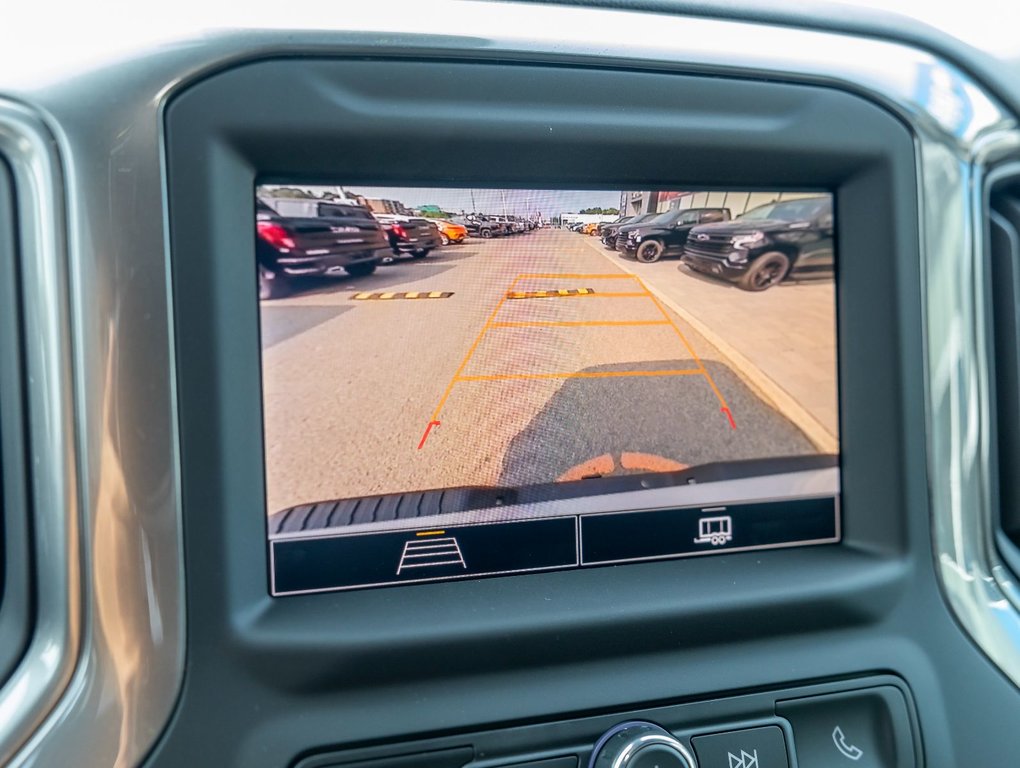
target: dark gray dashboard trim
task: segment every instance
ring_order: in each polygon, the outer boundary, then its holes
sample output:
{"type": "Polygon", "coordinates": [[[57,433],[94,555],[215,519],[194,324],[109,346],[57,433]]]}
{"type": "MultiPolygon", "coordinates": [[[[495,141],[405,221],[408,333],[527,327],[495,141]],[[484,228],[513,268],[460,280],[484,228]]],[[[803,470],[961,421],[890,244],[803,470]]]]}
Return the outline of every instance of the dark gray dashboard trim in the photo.
{"type": "MultiPolygon", "coordinates": [[[[685,670],[681,689],[632,670],[599,695],[575,673],[580,664],[613,666],[683,652],[685,659],[744,642],[748,646],[815,633],[833,639],[880,626],[895,612],[914,576],[935,591],[926,536],[908,528],[903,516],[925,515],[922,446],[901,436],[923,423],[923,405],[904,393],[920,391],[922,366],[914,143],[903,123],[865,99],[830,88],[627,68],[554,67],[513,62],[308,57],[250,63],[208,78],[172,99],[166,116],[179,401],[189,617],[189,667],[178,717],[154,760],[171,766],[197,758],[187,735],[213,706],[219,714],[219,762],[278,764],[317,740],[396,739],[416,728],[426,731],[666,696],[707,695],[721,687],[782,684],[765,668],[734,670],[707,680],[709,666],[685,670]],[[256,482],[263,459],[257,381],[260,369],[253,267],[254,233],[235,224],[250,213],[257,180],[431,184],[439,177],[463,185],[579,185],[656,183],[833,189],[837,194],[840,263],[841,375],[845,412],[857,415],[844,434],[845,539],[843,545],[541,575],[276,599],[267,597],[263,488],[256,482]],[[499,697],[479,680],[503,674],[508,690],[541,672],[570,680],[531,703],[509,692],[499,697]],[[239,717],[220,696],[241,684],[259,709],[239,717]],[[448,178],[437,149],[452,139],[462,141],[456,178],[448,178]],[[427,85],[430,101],[411,122],[394,119],[427,85]],[[460,713],[449,692],[475,684],[471,712],[460,713]],[[601,150],[617,158],[612,177],[599,165],[580,161],[601,150]],[[620,108],[609,113],[582,96],[596,90],[620,108]],[[427,711],[411,713],[418,690],[433,690],[427,711]],[[410,170],[388,148],[417,148],[410,170]],[[876,283],[868,266],[888,265],[887,280],[876,283]],[[492,166],[496,147],[515,162],[492,166]],[[377,690],[395,697],[383,709],[377,690]]],[[[815,655],[810,676],[842,675],[891,662],[815,655]]]]}
{"type": "MultiPolygon", "coordinates": [[[[319,32],[291,28],[293,23],[267,20],[256,30],[240,9],[231,32],[180,34],[120,65],[115,86],[120,107],[97,122],[96,100],[110,91],[110,82],[86,67],[65,72],[72,88],[49,88],[47,83],[14,80],[14,92],[46,113],[67,168],[67,190],[77,214],[71,217],[69,260],[79,314],[74,318],[83,424],[105,425],[131,413],[125,402],[151,396],[152,413],[136,421],[144,433],[165,435],[175,396],[126,385],[105,399],[107,354],[88,354],[105,348],[108,329],[145,323],[145,313],[134,304],[118,316],[118,300],[137,294],[159,314],[169,291],[163,227],[129,228],[130,209],[106,210],[101,201],[112,186],[103,169],[91,168],[94,158],[120,146],[120,167],[139,171],[135,199],[146,204],[163,199],[150,177],[159,175],[160,110],[168,98],[197,77],[247,57],[329,55],[370,51],[404,56],[459,55],[596,64],[614,63],[828,84],[861,93],[895,112],[917,132],[923,165],[917,184],[925,207],[921,220],[931,252],[925,263],[927,300],[947,309],[958,324],[952,330],[933,322],[926,341],[930,375],[928,443],[939,566],[951,605],[964,626],[995,662],[1020,680],[1014,649],[1020,623],[1012,612],[1002,612],[984,556],[968,556],[966,519],[986,507],[980,455],[971,450],[961,453],[960,439],[969,433],[967,402],[986,408],[973,345],[959,345],[959,332],[969,344],[977,330],[969,318],[974,287],[968,275],[975,257],[974,220],[982,212],[964,189],[997,154],[1014,150],[1016,133],[1012,120],[981,85],[930,52],[902,44],[816,30],[772,28],[768,37],[756,35],[756,25],[736,20],[686,19],[663,15],[646,15],[643,37],[623,37],[630,14],[531,6],[466,3],[458,6],[460,28],[453,34],[432,6],[420,17],[352,17],[344,6],[316,16],[319,32]],[[944,82],[963,90],[968,104],[978,107],[964,133],[925,96],[913,92],[887,74],[922,67],[941,73],[944,82]],[[141,287],[109,267],[133,261],[155,277],[141,287]],[[111,224],[128,227],[121,250],[92,239],[111,224]],[[92,294],[98,277],[110,278],[107,295],[92,294]],[[995,149],[988,157],[977,151],[980,144],[995,149]]],[[[153,705],[146,716],[118,723],[124,734],[118,746],[106,730],[90,729],[95,682],[115,676],[116,665],[98,635],[89,641],[97,654],[79,668],[79,678],[19,763],[51,764],[70,755],[82,762],[114,750],[126,763],[141,758],[153,744],[172,707],[183,672],[183,608],[178,601],[183,581],[179,519],[175,518],[174,477],[162,498],[130,497],[101,509],[95,503],[102,473],[82,477],[83,552],[94,554],[93,526],[114,516],[133,534],[142,534],[148,550],[173,553],[160,567],[147,602],[126,609],[123,618],[144,623],[152,616],[160,618],[165,641],[144,648],[141,662],[161,683],[140,685],[135,692],[153,705]]],[[[66,490],[68,479],[82,467],[65,459],[74,453],[67,423],[58,418],[46,438],[58,441],[66,475],[58,475],[53,510],[75,537],[77,507],[66,490]]],[[[149,336],[150,349],[138,358],[137,364],[172,380],[173,342],[169,332],[149,336]]],[[[67,318],[60,317],[49,358],[68,381],[67,318]]],[[[64,573],[63,589],[76,590],[92,577],[76,568],[64,573]]],[[[101,464],[101,445],[90,443],[80,462],[91,467],[101,464]]],[[[74,642],[62,647],[60,665],[74,663],[74,642]]],[[[59,217],[51,222],[50,236],[61,240],[64,230],[59,217]]],[[[44,288],[59,293],[63,265],[44,288]]],[[[75,553],[74,539],[62,536],[55,543],[75,553]]],[[[67,403],[58,397],[52,415],[67,414],[67,403]]],[[[93,615],[98,607],[89,601],[82,617],[93,615]]],[[[47,131],[32,130],[50,148],[47,131]]],[[[0,707],[12,705],[5,688],[0,707]]]]}
{"type": "MultiPolygon", "coordinates": [[[[486,731],[452,735],[415,742],[399,741],[389,745],[333,751],[328,747],[311,750],[294,762],[293,768],[369,768],[387,768],[387,763],[399,763],[401,757],[418,756],[420,763],[412,758],[410,762],[424,767],[429,763],[420,758],[431,755],[456,756],[468,768],[527,768],[548,759],[564,755],[575,757],[579,768],[587,768],[608,735],[629,722],[650,722],[665,728],[688,747],[699,737],[715,732],[770,726],[782,729],[792,764],[798,765],[794,730],[780,712],[785,704],[809,700],[814,697],[885,691],[903,699],[906,717],[896,725],[911,732],[899,735],[900,744],[913,752],[911,763],[898,764],[896,768],[922,768],[930,763],[926,761],[912,692],[902,679],[884,673],[827,683],[803,684],[791,680],[784,688],[758,691],[736,691],[704,701],[661,702],[635,711],[616,711],[588,714],[555,723],[541,722],[486,731]]],[[[779,768],[775,765],[763,764],[761,768],[779,768]]]]}
{"type": "MultiPolygon", "coordinates": [[[[895,4],[890,4],[890,10],[855,6],[851,3],[828,4],[824,7],[800,0],[774,0],[766,4],[749,0],[728,0],[724,3],[702,0],[554,0],[557,4],[570,7],[592,7],[658,14],[689,16],[740,22],[753,22],[766,26],[784,26],[878,40],[931,52],[986,86],[990,93],[1009,107],[1014,115],[1020,115],[1020,51],[1012,67],[1003,65],[1002,61],[954,37],[947,31],[894,11],[895,4]]],[[[999,7],[1002,17],[994,20],[996,24],[1019,24],[1020,16],[1009,4],[999,7]]],[[[548,0],[519,0],[527,3],[544,4],[548,0]]]]}

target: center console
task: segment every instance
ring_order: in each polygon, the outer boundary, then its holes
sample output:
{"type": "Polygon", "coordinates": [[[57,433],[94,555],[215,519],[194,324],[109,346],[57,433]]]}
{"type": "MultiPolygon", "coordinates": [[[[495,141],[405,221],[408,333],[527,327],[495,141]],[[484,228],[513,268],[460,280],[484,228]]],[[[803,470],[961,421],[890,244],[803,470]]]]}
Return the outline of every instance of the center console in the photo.
{"type": "Polygon", "coordinates": [[[878,677],[728,697],[484,732],[375,749],[313,754],[298,761],[297,768],[581,768],[852,768],[911,768],[922,764],[913,703],[904,682],[894,677],[878,677]]]}

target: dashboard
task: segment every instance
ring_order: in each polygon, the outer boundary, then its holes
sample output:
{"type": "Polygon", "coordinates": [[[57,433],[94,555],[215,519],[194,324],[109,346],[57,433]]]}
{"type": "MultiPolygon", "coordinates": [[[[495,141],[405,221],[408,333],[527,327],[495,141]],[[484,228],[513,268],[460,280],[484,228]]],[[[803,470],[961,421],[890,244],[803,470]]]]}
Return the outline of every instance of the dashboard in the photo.
{"type": "Polygon", "coordinates": [[[1013,764],[1020,742],[1008,724],[1020,709],[1020,525],[1015,507],[1020,423],[1020,141],[1018,80],[957,40],[869,15],[781,5],[766,17],[752,8],[452,2],[423,7],[275,10],[257,22],[211,12],[207,27],[179,20],[100,47],[69,47],[66,66],[0,75],[0,456],[0,765],[233,765],[299,768],[904,768],[1013,764]]]}

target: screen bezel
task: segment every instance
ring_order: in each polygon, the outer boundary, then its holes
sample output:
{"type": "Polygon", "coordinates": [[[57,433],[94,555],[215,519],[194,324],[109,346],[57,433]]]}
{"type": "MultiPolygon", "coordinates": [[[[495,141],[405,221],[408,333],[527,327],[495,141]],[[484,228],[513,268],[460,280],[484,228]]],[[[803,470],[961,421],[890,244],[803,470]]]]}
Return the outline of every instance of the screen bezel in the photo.
{"type": "MultiPolygon", "coordinates": [[[[507,672],[604,661],[625,653],[664,653],[716,643],[750,642],[797,632],[829,632],[881,621],[903,587],[908,536],[904,509],[923,503],[924,487],[908,487],[906,478],[923,478],[923,444],[903,437],[923,433],[923,405],[905,393],[919,390],[922,376],[915,156],[909,131],[890,114],[853,94],[820,87],[645,71],[437,61],[291,59],[247,64],[201,82],[176,97],[167,110],[167,161],[189,628],[203,627],[204,647],[188,646],[200,669],[217,672],[187,685],[213,685],[217,675],[246,674],[279,702],[313,689],[322,696],[304,710],[305,733],[277,734],[288,744],[335,723],[338,707],[359,703],[361,738],[382,737],[407,725],[392,715],[365,722],[374,708],[349,692],[367,684],[407,686],[442,676],[447,685],[494,668],[507,672]],[[836,195],[843,541],[836,545],[275,599],[268,595],[260,373],[252,194],[257,183],[327,183],[340,177],[350,183],[636,189],[677,187],[818,190],[836,195]],[[459,139],[456,179],[445,164],[453,136],[459,139]],[[412,121],[399,119],[411,105],[428,107],[412,121]],[[671,628],[685,625],[699,628],[679,638],[671,628]]],[[[685,679],[684,692],[721,690],[731,675],[747,683],[782,680],[782,671],[737,666],[724,675],[706,669],[685,679]]],[[[630,675],[613,696],[620,702],[667,696],[667,682],[651,671],[630,675]]],[[[482,723],[512,716],[512,702],[480,702],[471,719],[482,723]]],[[[550,712],[580,706],[584,684],[549,698],[550,712]]],[[[439,726],[443,719],[420,714],[412,731],[439,726]]],[[[853,660],[839,660],[830,671],[855,668],[853,660]]]]}
{"type": "MultiPolygon", "coordinates": [[[[286,532],[272,532],[273,524],[268,525],[270,572],[270,592],[275,598],[333,591],[398,587],[431,582],[488,578],[527,573],[595,567],[653,560],[670,559],[838,543],[840,536],[838,473],[838,435],[835,435],[837,449],[830,454],[817,448],[815,453],[790,458],[785,469],[778,468],[786,457],[764,455],[752,457],[756,459],[773,460],[769,468],[763,468],[759,477],[779,480],[784,473],[804,473],[817,470],[822,464],[816,461],[799,463],[795,459],[832,457],[836,471],[831,494],[820,489],[825,484],[815,479],[806,488],[804,479],[791,480],[789,495],[768,496],[768,491],[759,487],[749,492],[745,489],[728,496],[719,491],[715,500],[702,503],[682,492],[668,494],[669,487],[681,489],[684,482],[695,482],[694,478],[678,480],[676,485],[641,489],[636,486],[629,488],[618,486],[601,494],[568,492],[563,499],[556,499],[551,492],[539,507],[526,500],[502,502],[499,506],[474,506],[464,510],[452,509],[442,515],[396,520],[387,517],[378,523],[362,523],[351,528],[314,525],[306,529],[288,528],[286,532]],[[733,506],[756,503],[779,502],[818,497],[833,498],[832,535],[801,536],[789,535],[782,541],[698,550],[687,547],[674,553],[624,558],[603,562],[583,562],[581,537],[584,527],[582,519],[577,519],[577,529],[572,535],[578,541],[574,564],[544,565],[540,567],[490,568],[471,574],[428,575],[423,571],[420,578],[386,579],[381,576],[348,583],[334,582],[328,587],[323,583],[301,588],[283,588],[278,582],[281,559],[278,555],[278,546],[291,547],[297,542],[379,535],[401,531],[414,536],[414,531],[432,527],[469,533],[480,525],[547,519],[551,517],[586,518],[596,514],[644,513],[671,510],[686,518],[698,507],[717,507],[721,504],[733,506]]],[[[402,200],[415,189],[432,194],[454,189],[466,190],[465,186],[449,185],[441,187],[417,183],[387,186],[368,184],[375,196],[402,200]]],[[[371,556],[355,552],[352,557],[315,555],[303,548],[300,557],[309,569],[339,560],[364,563],[371,556]]],[[[267,508],[267,513],[278,514],[303,511],[318,506],[333,503],[317,496],[294,497],[286,508],[272,511],[267,508]]],[[[371,496],[399,497],[406,494],[435,493],[451,488],[439,486],[378,488],[371,496]]],[[[263,429],[265,433],[265,410],[270,409],[286,414],[288,407],[286,395],[276,400],[267,400],[264,382],[262,388],[263,429]]],[[[828,195],[830,208],[833,203],[832,194],[818,190],[776,189],[768,194],[828,195]]],[[[831,344],[837,346],[835,290],[834,279],[826,284],[831,290],[832,313],[831,344]]],[[[252,195],[266,203],[273,198],[275,187],[257,184],[252,195]]],[[[558,190],[533,188],[526,190],[530,199],[540,199],[558,190]]],[[[267,304],[260,302],[260,340],[264,330],[261,325],[265,320],[265,309],[279,306],[271,301],[267,304]]],[[[339,185],[350,190],[352,186],[343,179],[333,179],[334,184],[321,188],[332,192],[339,185]]],[[[837,369],[833,370],[832,389],[838,404],[838,359],[837,369]]],[[[498,486],[510,491],[528,491],[528,486],[498,486]]],[[[280,183],[286,188],[305,186],[288,180],[280,183]]],[[[300,570],[288,567],[290,579],[298,578],[300,570]]],[[[359,498],[353,494],[336,497],[343,501],[351,501],[359,498]]],[[[477,191],[482,195],[497,191],[473,188],[471,200],[477,191]]],[[[385,467],[386,456],[377,456],[372,460],[385,467]]],[[[698,477],[698,488],[707,489],[706,478],[698,477]]],[[[685,193],[695,197],[707,191],[694,189],[685,193]]],[[[283,305],[288,312],[300,311],[300,306],[283,305]]],[[[422,340],[431,339],[433,331],[423,330],[422,340]]],[[[736,195],[748,195],[746,190],[725,190],[736,195]]],[[[754,477],[753,472],[738,475],[743,479],[754,477]]],[[[649,403],[650,408],[661,407],[664,403],[649,403]]],[[[264,347],[262,375],[266,375],[264,347]]],[[[318,288],[318,283],[310,282],[308,288],[318,288]]],[[[671,192],[657,186],[654,191],[671,192]]],[[[691,467],[692,475],[697,473],[698,467],[691,467]]],[[[343,290],[345,284],[340,282],[338,290],[343,290]]],[[[307,189],[314,191],[314,185],[307,185],[307,189]]],[[[293,562],[293,558],[285,558],[285,562],[293,562]]],[[[754,207],[764,204],[759,200],[754,207]]],[[[472,485],[469,478],[464,484],[472,485]]],[[[523,245],[525,241],[512,241],[523,245]]],[[[364,289],[371,293],[370,285],[364,289]]],[[[360,194],[356,188],[351,193],[360,194]]]]}

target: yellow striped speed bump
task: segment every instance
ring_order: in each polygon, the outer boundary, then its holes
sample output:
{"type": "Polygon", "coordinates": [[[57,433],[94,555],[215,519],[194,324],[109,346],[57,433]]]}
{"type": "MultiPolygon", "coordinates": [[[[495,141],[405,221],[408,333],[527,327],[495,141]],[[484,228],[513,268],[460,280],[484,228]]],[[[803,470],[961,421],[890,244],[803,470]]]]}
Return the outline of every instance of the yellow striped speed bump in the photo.
{"type": "Polygon", "coordinates": [[[506,299],[522,299],[541,298],[564,297],[590,295],[595,293],[595,290],[591,288],[582,288],[578,289],[562,289],[550,290],[528,291],[511,291],[506,294],[506,299]]]}
{"type": "Polygon", "coordinates": [[[448,298],[455,294],[452,292],[440,292],[442,291],[420,292],[416,291],[414,292],[384,292],[380,293],[360,292],[352,295],[351,300],[384,300],[407,299],[429,299],[448,298]]]}

